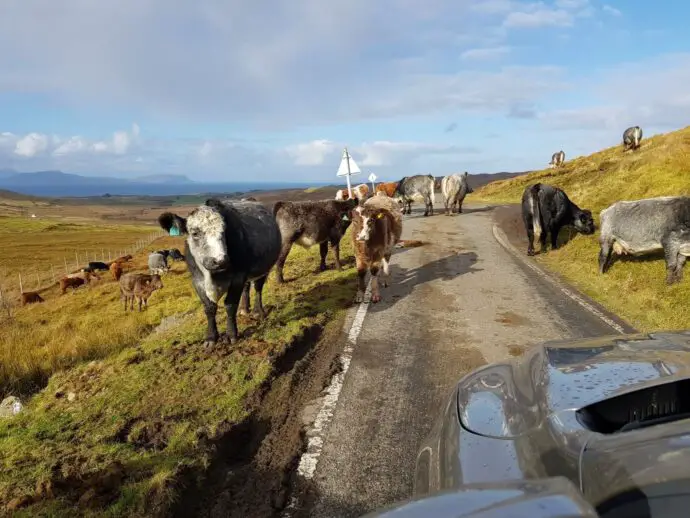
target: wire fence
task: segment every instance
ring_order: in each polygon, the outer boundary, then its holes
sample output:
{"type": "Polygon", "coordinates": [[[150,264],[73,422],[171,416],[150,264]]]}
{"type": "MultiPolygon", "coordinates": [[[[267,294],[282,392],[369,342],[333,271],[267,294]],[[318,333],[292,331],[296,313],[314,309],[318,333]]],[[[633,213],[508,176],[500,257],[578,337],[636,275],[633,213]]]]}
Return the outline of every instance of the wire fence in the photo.
{"type": "Polygon", "coordinates": [[[138,240],[129,247],[121,248],[103,248],[92,250],[75,250],[74,255],[64,256],[62,262],[53,264],[47,269],[20,272],[16,274],[16,280],[12,278],[15,274],[8,274],[7,269],[0,267],[0,314],[10,312],[13,305],[18,304],[21,293],[34,292],[39,293],[56,285],[66,275],[77,272],[88,266],[89,262],[102,262],[107,263],[117,258],[127,255],[133,255],[139,252],[158,239],[168,235],[162,231],[155,231],[138,240]]]}

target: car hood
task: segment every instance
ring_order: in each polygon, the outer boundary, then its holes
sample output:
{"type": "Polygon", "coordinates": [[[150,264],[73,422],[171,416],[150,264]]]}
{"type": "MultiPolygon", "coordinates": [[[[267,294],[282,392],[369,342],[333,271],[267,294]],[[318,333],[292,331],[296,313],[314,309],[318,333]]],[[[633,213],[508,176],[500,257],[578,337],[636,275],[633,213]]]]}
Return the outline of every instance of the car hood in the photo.
{"type": "Polygon", "coordinates": [[[493,364],[470,374],[461,380],[458,387],[458,410],[462,424],[467,429],[481,435],[497,437],[515,437],[529,432],[550,416],[566,410],[576,410],[591,404],[643,388],[683,379],[690,379],[690,331],[682,331],[605,337],[601,338],[546,342],[531,349],[520,358],[503,363],[493,364]]]}

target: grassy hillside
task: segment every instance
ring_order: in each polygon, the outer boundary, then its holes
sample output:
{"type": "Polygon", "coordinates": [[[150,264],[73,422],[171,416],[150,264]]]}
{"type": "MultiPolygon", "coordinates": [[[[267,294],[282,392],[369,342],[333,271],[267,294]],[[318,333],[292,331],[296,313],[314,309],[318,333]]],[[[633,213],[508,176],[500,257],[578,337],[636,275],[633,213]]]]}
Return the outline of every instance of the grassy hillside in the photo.
{"type": "MultiPolygon", "coordinates": [[[[592,210],[598,226],[600,211],[616,201],[629,200],[667,195],[690,195],[690,127],[644,140],[641,148],[634,152],[624,152],[622,144],[588,156],[569,161],[559,170],[547,169],[511,179],[492,183],[476,191],[475,198],[494,203],[519,203],[524,188],[531,183],[542,182],[563,188],[572,200],[581,207],[592,210]]],[[[678,285],[667,287],[665,283],[665,267],[663,256],[659,255],[646,259],[623,258],[617,260],[607,274],[601,275],[597,271],[598,232],[593,236],[578,236],[560,249],[542,256],[537,256],[536,260],[551,268],[591,297],[605,305],[642,330],[663,329],[678,329],[690,327],[690,309],[686,303],[690,275],[678,285]]]]}
{"type": "MultiPolygon", "coordinates": [[[[254,393],[270,377],[277,362],[298,343],[314,339],[327,324],[336,325],[353,301],[356,284],[349,234],[341,243],[341,254],[346,270],[317,273],[318,249],[294,248],[286,263],[285,278],[295,280],[279,287],[271,275],[264,291],[264,303],[270,315],[261,323],[248,316],[237,317],[243,339],[233,346],[225,344],[209,351],[202,346],[206,321],[183,264],[178,263],[163,279],[164,288],[154,293],[145,312],[125,313],[121,306],[117,284],[106,275],[101,282],[73,294],[45,293],[46,303],[21,308],[4,324],[0,345],[0,396],[20,395],[25,407],[16,417],[0,419],[0,511],[16,510],[15,516],[156,516],[171,505],[181,486],[204,471],[211,459],[216,441],[249,415],[254,393]]],[[[183,239],[166,237],[151,244],[146,250],[181,245],[183,239]]],[[[134,271],[145,271],[147,250],[134,259],[134,271]]],[[[225,313],[222,307],[218,313],[218,329],[225,330],[225,313]]]]}

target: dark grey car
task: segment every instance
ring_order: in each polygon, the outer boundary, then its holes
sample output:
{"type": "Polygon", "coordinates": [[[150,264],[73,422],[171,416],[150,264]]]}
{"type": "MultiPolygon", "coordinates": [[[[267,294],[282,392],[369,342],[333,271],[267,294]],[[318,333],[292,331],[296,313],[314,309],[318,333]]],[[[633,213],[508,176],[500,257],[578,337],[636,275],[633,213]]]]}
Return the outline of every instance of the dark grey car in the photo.
{"type": "Polygon", "coordinates": [[[484,367],[465,376],[454,389],[418,454],[415,477],[414,495],[418,498],[444,491],[457,490],[468,484],[519,482],[562,476],[569,480],[602,517],[690,517],[690,331],[620,336],[572,341],[550,342],[532,348],[520,358],[484,367]]]}

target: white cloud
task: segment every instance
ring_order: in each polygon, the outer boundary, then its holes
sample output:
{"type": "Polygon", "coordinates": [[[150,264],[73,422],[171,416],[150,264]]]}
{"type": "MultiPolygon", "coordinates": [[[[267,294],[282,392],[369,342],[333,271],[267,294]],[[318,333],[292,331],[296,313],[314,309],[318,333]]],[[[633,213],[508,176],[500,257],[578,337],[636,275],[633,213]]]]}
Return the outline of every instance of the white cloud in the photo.
{"type": "Polygon", "coordinates": [[[504,27],[509,28],[537,28],[553,26],[558,27],[568,27],[573,25],[573,14],[565,10],[559,9],[540,8],[530,12],[519,11],[510,13],[503,22],[504,27]]]}
{"type": "Polygon", "coordinates": [[[605,4],[602,8],[603,11],[608,13],[609,14],[617,17],[622,16],[622,12],[618,9],[609,5],[605,4]]]}
{"type": "Polygon", "coordinates": [[[23,137],[16,142],[14,153],[19,156],[30,158],[42,153],[45,152],[48,147],[49,142],[49,138],[45,135],[37,133],[30,133],[23,137]]]}
{"type": "Polygon", "coordinates": [[[500,47],[481,48],[469,49],[463,52],[460,57],[464,60],[489,60],[504,56],[510,52],[511,48],[507,46],[498,46],[500,47]]]}
{"type": "Polygon", "coordinates": [[[58,156],[81,152],[88,148],[88,144],[86,140],[79,136],[73,136],[66,141],[57,146],[55,150],[53,151],[53,155],[58,156]]]}
{"type": "Polygon", "coordinates": [[[324,164],[326,158],[334,153],[338,149],[335,143],[325,139],[321,139],[289,146],[285,150],[288,155],[294,160],[294,164],[300,166],[311,166],[324,164]]]}

